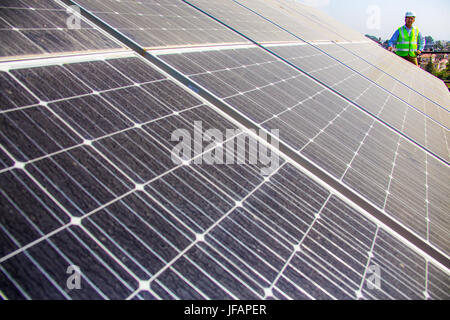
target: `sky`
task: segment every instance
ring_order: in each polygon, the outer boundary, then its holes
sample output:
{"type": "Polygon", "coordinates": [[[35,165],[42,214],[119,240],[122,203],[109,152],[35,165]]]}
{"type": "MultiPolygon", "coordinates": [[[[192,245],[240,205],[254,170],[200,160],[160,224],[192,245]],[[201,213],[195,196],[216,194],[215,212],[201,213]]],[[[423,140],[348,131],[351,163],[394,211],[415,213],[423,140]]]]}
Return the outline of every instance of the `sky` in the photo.
{"type": "Polygon", "coordinates": [[[302,3],[314,6],[341,22],[363,34],[368,34],[380,37],[384,40],[390,38],[396,29],[404,24],[404,15],[406,11],[415,11],[416,15],[416,19],[415,26],[417,26],[424,36],[431,36],[436,40],[445,40],[450,41],[450,0],[344,0],[296,0],[302,3]]]}

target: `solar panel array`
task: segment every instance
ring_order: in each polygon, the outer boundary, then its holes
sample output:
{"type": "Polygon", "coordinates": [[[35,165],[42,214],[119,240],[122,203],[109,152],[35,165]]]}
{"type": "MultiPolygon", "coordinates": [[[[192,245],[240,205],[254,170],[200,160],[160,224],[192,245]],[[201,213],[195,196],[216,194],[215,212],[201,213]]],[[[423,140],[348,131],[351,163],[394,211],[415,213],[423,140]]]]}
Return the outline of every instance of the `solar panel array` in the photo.
{"type": "Polygon", "coordinates": [[[93,1],[20,1],[3,1],[0,12],[5,43],[0,64],[0,205],[0,298],[9,299],[449,299],[449,204],[448,93],[434,94],[429,90],[438,86],[437,81],[369,43],[361,42],[362,37],[307,7],[288,1],[93,1]],[[179,145],[172,135],[180,130],[193,138],[206,132],[227,138],[216,141],[207,135],[194,148],[198,151],[188,155],[173,152],[179,145]],[[79,5],[89,19],[80,16],[81,28],[74,31],[64,24],[73,13],[66,5],[79,5]],[[81,276],[81,289],[69,287],[70,266],[77,266],[81,276]],[[118,42],[125,37],[149,52],[142,57],[118,42]],[[267,133],[269,140],[253,144],[248,128],[267,133]],[[228,156],[236,161],[212,165],[199,160],[228,156]],[[109,35],[93,23],[97,20],[109,26],[109,35]],[[262,158],[257,164],[250,161],[257,152],[262,158]]]}
{"type": "MultiPolygon", "coordinates": [[[[434,207],[436,203],[428,199],[430,190],[424,188],[426,177],[429,181],[428,188],[441,190],[440,184],[445,186],[447,177],[439,174],[432,175],[428,167],[428,155],[423,151],[347,102],[338,98],[292,68],[260,49],[220,50],[221,57],[208,57],[215,52],[205,52],[168,55],[163,58],[200,85],[206,88],[261,127],[270,130],[281,128],[281,139],[293,149],[304,155],[341,181],[356,190],[379,207],[409,226],[426,240],[434,241],[428,237],[430,233],[435,234],[435,225],[440,231],[440,224],[426,216],[430,206],[434,207]],[[412,179],[410,175],[410,167],[421,173],[412,179]],[[242,56],[251,61],[235,66],[242,56]],[[180,59],[183,64],[180,68],[180,59]]],[[[385,98],[381,107],[382,113],[390,98],[385,98]]],[[[445,215],[445,205],[439,209],[445,215]]],[[[403,116],[402,127],[408,118],[403,116]]],[[[436,160],[431,157],[429,167],[436,160]]],[[[442,173],[447,173],[444,165],[442,173]]]]}

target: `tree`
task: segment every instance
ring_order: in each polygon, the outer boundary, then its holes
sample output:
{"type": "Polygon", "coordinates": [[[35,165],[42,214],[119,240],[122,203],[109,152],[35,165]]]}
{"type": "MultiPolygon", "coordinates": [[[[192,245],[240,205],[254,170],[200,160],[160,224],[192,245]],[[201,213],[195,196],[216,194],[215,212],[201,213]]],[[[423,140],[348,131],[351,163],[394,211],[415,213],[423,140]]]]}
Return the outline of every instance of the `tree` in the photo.
{"type": "Polygon", "coordinates": [[[433,44],[434,42],[434,40],[432,36],[425,36],[425,40],[427,44],[433,44]]]}
{"type": "Polygon", "coordinates": [[[443,77],[440,79],[446,80],[450,80],[450,61],[448,62],[447,63],[446,67],[443,71],[443,77]]]}
{"type": "Polygon", "coordinates": [[[445,70],[441,70],[443,71],[436,72],[435,76],[442,80],[445,80],[446,77],[445,70]]]}
{"type": "Polygon", "coordinates": [[[436,74],[436,70],[433,63],[430,60],[426,66],[425,65],[425,70],[430,73],[434,75],[436,74]]]}
{"type": "Polygon", "coordinates": [[[370,39],[378,43],[381,43],[381,38],[379,38],[375,36],[367,34],[365,36],[370,39]]]}
{"type": "Polygon", "coordinates": [[[435,49],[439,50],[443,50],[444,48],[444,47],[441,41],[436,41],[434,45],[435,49]]]}
{"type": "MultiPolygon", "coordinates": [[[[450,62],[448,62],[445,69],[442,70],[438,72],[435,69],[435,73],[436,77],[437,77],[443,80],[450,80],[450,62]]],[[[431,71],[426,70],[429,72],[431,71]]]]}

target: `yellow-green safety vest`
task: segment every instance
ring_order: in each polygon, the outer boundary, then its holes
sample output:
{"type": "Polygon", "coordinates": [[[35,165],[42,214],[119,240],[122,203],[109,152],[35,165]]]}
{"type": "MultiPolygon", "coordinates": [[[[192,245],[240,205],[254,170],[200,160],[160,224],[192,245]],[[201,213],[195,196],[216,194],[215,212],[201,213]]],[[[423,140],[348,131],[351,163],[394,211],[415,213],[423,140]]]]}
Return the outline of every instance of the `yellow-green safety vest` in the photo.
{"type": "Polygon", "coordinates": [[[416,52],[418,49],[418,39],[419,31],[417,27],[413,27],[410,34],[408,34],[408,31],[404,25],[398,29],[399,31],[399,36],[397,40],[396,49],[396,54],[400,56],[405,56],[409,55],[416,58],[416,52]]]}

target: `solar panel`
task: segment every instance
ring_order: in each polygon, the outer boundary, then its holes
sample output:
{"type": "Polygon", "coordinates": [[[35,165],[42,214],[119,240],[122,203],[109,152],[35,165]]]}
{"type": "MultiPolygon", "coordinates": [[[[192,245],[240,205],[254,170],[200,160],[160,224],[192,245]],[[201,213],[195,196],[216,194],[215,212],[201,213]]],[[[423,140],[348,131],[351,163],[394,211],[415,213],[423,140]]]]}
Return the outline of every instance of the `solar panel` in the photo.
{"type": "MultiPolygon", "coordinates": [[[[85,15],[121,41],[132,39],[143,58],[130,51],[111,50],[88,55],[90,48],[84,46],[82,55],[74,55],[74,44],[56,54],[40,52],[37,59],[22,60],[29,52],[17,52],[12,61],[0,62],[0,207],[0,298],[6,299],[447,299],[450,285],[448,266],[449,242],[447,222],[449,166],[349,101],[355,97],[380,99],[381,89],[368,82],[353,82],[342,97],[310,77],[328,79],[330,87],[341,85],[343,78],[361,77],[351,69],[306,44],[269,46],[270,50],[285,50],[286,58],[298,63],[297,46],[309,53],[302,63],[303,73],[279,57],[247,41],[253,37],[266,43],[292,41],[292,35],[276,25],[281,22],[315,38],[341,35],[351,40],[355,36],[312,10],[298,11],[298,7],[282,1],[224,1],[211,4],[203,1],[78,1],[85,15]],[[224,22],[237,29],[246,39],[225,27],[224,22]],[[319,26],[314,33],[306,26],[310,23],[319,26]],[[298,25],[291,19],[302,16],[298,25]],[[145,54],[143,47],[154,48],[145,54]]],[[[382,118],[400,127],[405,136],[419,120],[424,122],[425,137],[419,142],[434,150],[443,149],[445,113],[423,114],[406,105],[400,111],[386,108],[397,97],[382,95],[382,118]]],[[[54,15],[61,2],[20,1],[1,4],[9,9],[29,8],[34,3],[35,10],[11,11],[10,21],[42,7],[54,15]]],[[[382,85],[393,86],[390,78],[359,57],[337,50],[329,53],[364,74],[366,68],[387,79],[382,85]]],[[[394,93],[400,96],[407,93],[404,85],[394,93]]],[[[427,113],[431,107],[429,103],[420,110],[427,113]]],[[[405,100],[415,105],[417,97],[405,100]]]]}
{"type": "Polygon", "coordinates": [[[102,1],[82,0],[72,1],[90,12],[113,28],[143,47],[189,46],[192,45],[245,42],[245,40],[225,28],[192,8],[184,3],[180,1],[169,0],[160,2],[150,1],[123,1],[119,2],[111,0],[102,1]]]}
{"type": "Polygon", "coordinates": [[[102,50],[107,49],[120,48],[119,44],[107,37],[99,30],[88,23],[74,12],[53,1],[3,1],[0,5],[0,30],[3,45],[0,50],[0,56],[5,57],[28,55],[41,55],[45,53],[74,52],[102,50]]]}

